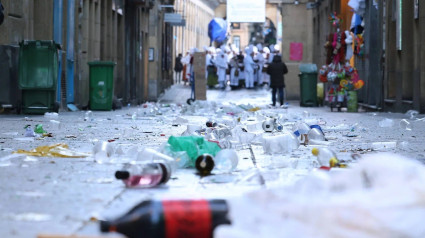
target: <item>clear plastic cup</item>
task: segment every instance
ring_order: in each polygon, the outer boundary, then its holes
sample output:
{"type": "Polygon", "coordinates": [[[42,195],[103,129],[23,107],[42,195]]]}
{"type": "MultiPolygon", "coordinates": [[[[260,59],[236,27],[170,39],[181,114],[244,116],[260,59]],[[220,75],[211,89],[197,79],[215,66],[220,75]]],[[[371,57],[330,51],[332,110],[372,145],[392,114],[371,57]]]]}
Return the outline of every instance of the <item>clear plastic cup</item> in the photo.
{"type": "Polygon", "coordinates": [[[411,131],[412,129],[412,125],[408,120],[404,119],[402,119],[399,123],[399,125],[401,129],[411,131]]]}
{"type": "Polygon", "coordinates": [[[238,164],[239,159],[237,154],[235,150],[231,149],[223,149],[218,152],[214,158],[215,166],[216,169],[221,172],[225,172],[229,173],[235,170],[238,164]]]}

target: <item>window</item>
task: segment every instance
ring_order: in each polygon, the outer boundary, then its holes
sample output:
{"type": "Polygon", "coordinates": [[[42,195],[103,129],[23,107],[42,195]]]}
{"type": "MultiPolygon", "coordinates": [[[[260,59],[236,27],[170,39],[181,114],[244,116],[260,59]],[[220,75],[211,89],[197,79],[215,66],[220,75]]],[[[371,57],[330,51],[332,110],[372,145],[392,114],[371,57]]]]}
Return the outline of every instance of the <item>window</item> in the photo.
{"type": "Polygon", "coordinates": [[[240,36],[233,36],[233,43],[236,47],[236,48],[240,49],[240,36]]]}
{"type": "Polygon", "coordinates": [[[241,27],[240,28],[240,23],[231,23],[231,28],[234,29],[240,29],[241,27]]]}

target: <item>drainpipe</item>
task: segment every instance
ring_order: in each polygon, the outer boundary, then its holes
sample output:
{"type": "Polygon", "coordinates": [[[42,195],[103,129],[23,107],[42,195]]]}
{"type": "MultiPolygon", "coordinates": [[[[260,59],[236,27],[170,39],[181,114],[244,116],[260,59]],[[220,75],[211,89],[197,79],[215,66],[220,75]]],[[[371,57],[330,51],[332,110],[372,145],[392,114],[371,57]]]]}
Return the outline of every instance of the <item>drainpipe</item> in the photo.
{"type": "Polygon", "coordinates": [[[66,100],[67,104],[71,104],[74,103],[74,34],[75,28],[74,30],[75,20],[75,0],[68,0],[68,6],[67,33],[67,54],[66,58],[67,68],[67,95],[66,100]]]}
{"type": "MultiPolygon", "coordinates": [[[[53,28],[54,42],[57,44],[62,45],[62,20],[63,4],[63,0],[55,0],[53,4],[54,11],[53,14],[53,28]]],[[[56,101],[60,103],[61,99],[61,86],[62,64],[62,49],[59,49],[58,54],[59,59],[58,60],[59,64],[58,67],[57,88],[57,96],[56,101]]]]}

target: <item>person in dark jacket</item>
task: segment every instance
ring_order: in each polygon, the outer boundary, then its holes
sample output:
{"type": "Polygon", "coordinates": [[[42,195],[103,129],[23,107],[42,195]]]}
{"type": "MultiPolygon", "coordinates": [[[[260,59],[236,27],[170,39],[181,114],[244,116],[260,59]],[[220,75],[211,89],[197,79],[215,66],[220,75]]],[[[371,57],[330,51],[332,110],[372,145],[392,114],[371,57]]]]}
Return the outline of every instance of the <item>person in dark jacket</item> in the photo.
{"type": "Polygon", "coordinates": [[[4,8],[0,0],[0,25],[3,23],[4,19],[4,8]]]}
{"type": "Polygon", "coordinates": [[[177,83],[180,83],[181,79],[181,73],[183,69],[183,65],[181,61],[182,59],[182,54],[178,54],[178,55],[175,60],[175,65],[174,70],[176,74],[176,77],[177,83]]]}
{"type": "Polygon", "coordinates": [[[280,105],[282,106],[284,102],[284,93],[283,89],[285,88],[284,75],[288,73],[288,70],[286,65],[282,60],[280,55],[274,55],[272,63],[270,63],[267,69],[267,74],[271,75],[270,76],[270,86],[272,89],[272,105],[276,107],[276,96],[277,90],[279,93],[279,97],[280,105]]]}

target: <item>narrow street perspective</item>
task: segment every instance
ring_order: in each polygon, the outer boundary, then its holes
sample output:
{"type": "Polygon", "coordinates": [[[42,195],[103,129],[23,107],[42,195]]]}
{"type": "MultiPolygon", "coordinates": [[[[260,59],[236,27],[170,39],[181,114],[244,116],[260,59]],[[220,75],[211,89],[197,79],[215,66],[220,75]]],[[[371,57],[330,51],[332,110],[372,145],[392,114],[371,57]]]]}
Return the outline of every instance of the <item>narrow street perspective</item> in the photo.
{"type": "Polygon", "coordinates": [[[0,201],[0,238],[222,238],[293,237],[338,238],[425,237],[425,146],[425,48],[420,44],[425,38],[425,9],[415,0],[156,0],[0,0],[0,201]]]}

